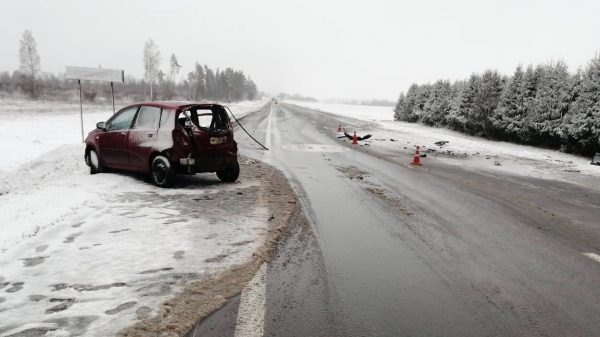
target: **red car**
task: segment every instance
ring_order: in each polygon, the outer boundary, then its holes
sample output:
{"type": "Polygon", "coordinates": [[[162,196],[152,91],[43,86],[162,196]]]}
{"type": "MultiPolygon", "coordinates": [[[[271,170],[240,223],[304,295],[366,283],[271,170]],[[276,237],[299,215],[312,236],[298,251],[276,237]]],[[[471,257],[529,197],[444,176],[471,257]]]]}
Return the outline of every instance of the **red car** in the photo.
{"type": "Polygon", "coordinates": [[[193,174],[201,172],[215,172],[222,182],[232,182],[238,179],[239,171],[237,145],[233,138],[233,130],[225,107],[217,104],[207,104],[184,102],[151,102],[131,105],[120,110],[107,121],[97,123],[97,128],[88,134],[86,140],[85,159],[92,175],[110,169],[126,170],[149,174],[155,185],[162,187],[173,186],[176,174],[193,174]]]}

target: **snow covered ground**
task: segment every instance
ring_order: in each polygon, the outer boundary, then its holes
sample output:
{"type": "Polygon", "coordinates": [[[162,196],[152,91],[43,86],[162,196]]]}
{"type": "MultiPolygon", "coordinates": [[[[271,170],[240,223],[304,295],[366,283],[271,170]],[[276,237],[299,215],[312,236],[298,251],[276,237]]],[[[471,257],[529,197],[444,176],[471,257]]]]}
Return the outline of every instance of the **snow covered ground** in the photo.
{"type": "MultiPolygon", "coordinates": [[[[155,314],[157,305],[177,292],[189,282],[227,269],[248,260],[263,241],[266,230],[267,209],[252,200],[258,182],[248,178],[233,184],[220,184],[213,174],[184,177],[177,189],[159,189],[137,176],[120,173],[91,175],[83,160],[78,108],[70,105],[23,102],[0,102],[0,191],[0,336],[24,335],[41,336],[109,336],[136,320],[155,314]],[[230,203],[241,195],[247,196],[248,204],[230,203]]],[[[91,130],[96,123],[111,116],[111,108],[85,106],[84,112],[86,130],[91,130]]],[[[242,115],[260,106],[262,101],[231,105],[233,111],[242,115]]]]}
{"type": "Polygon", "coordinates": [[[553,179],[579,183],[583,180],[600,178],[600,166],[589,165],[592,159],[550,150],[504,142],[487,140],[446,129],[431,127],[420,124],[393,121],[393,107],[368,106],[305,102],[289,102],[294,104],[332,113],[342,116],[359,119],[370,123],[364,125],[364,130],[357,130],[360,134],[373,133],[373,139],[367,143],[375,149],[382,149],[388,153],[401,152],[407,155],[409,161],[416,145],[422,146],[421,151],[428,154],[428,159],[439,160],[452,165],[460,165],[470,169],[505,173],[513,175],[522,175],[545,179],[553,179]],[[449,141],[445,145],[437,147],[434,143],[440,141],[449,141]]]}
{"type": "MultiPolygon", "coordinates": [[[[5,99],[0,101],[0,153],[2,157],[0,164],[0,178],[3,171],[13,170],[25,162],[38,158],[42,154],[62,145],[81,143],[81,125],[78,102],[70,104],[54,102],[36,102],[28,100],[5,99]],[[17,144],[19,149],[14,151],[17,144]]],[[[87,105],[83,106],[84,135],[95,128],[96,123],[107,120],[112,114],[112,106],[87,105]]],[[[264,105],[267,101],[245,101],[237,103],[226,104],[238,118],[264,105]]]]}

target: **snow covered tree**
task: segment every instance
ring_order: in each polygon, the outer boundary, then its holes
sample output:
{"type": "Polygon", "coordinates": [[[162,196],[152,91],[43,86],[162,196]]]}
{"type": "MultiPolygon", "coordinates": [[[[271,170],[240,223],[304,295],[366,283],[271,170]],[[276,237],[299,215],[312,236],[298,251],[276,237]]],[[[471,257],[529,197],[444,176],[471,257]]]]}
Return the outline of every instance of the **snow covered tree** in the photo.
{"type": "Polygon", "coordinates": [[[587,155],[592,155],[596,152],[600,152],[600,54],[591,60],[586,68],[579,84],[578,95],[572,105],[566,122],[564,126],[569,149],[587,155]]]}
{"type": "Polygon", "coordinates": [[[426,101],[423,106],[423,114],[420,121],[427,125],[434,125],[441,126],[445,123],[445,119],[450,109],[452,100],[451,97],[451,93],[450,82],[446,80],[439,80],[432,86],[426,101]]]}
{"type": "Polygon", "coordinates": [[[150,91],[150,100],[154,100],[153,89],[153,84],[157,79],[158,73],[160,69],[160,52],[156,44],[153,39],[149,39],[145,44],[143,56],[144,66],[144,79],[148,82],[150,91]]]}
{"type": "Polygon", "coordinates": [[[532,101],[533,105],[526,118],[524,128],[522,133],[526,138],[528,144],[542,145],[546,147],[560,147],[560,133],[555,131],[560,127],[563,117],[568,111],[571,100],[570,77],[567,66],[563,61],[551,63],[540,67],[539,76],[537,80],[536,95],[532,101]]]}
{"type": "Polygon", "coordinates": [[[467,133],[471,133],[470,126],[470,122],[471,116],[475,115],[478,105],[478,96],[481,80],[480,76],[476,74],[472,74],[468,81],[464,85],[451,109],[450,109],[449,114],[446,119],[449,126],[453,129],[467,133]]]}
{"type": "Polygon", "coordinates": [[[502,139],[513,140],[517,139],[517,134],[522,127],[522,120],[526,114],[525,91],[524,72],[520,64],[515,71],[514,75],[508,82],[503,91],[497,108],[492,115],[491,120],[492,127],[494,131],[495,136],[502,139]]]}
{"type": "Polygon", "coordinates": [[[488,70],[481,76],[481,80],[476,102],[476,108],[469,117],[472,131],[476,134],[481,134],[488,138],[491,134],[491,117],[498,105],[503,89],[503,78],[495,71],[488,70]]]}
{"type": "Polygon", "coordinates": [[[32,97],[37,99],[38,93],[36,83],[36,79],[40,71],[40,58],[37,51],[37,44],[30,30],[25,30],[20,41],[19,56],[19,71],[29,79],[30,87],[28,90],[32,97]]]}
{"type": "Polygon", "coordinates": [[[399,96],[396,104],[393,110],[394,112],[394,120],[399,121],[403,120],[402,116],[405,111],[407,103],[406,101],[406,97],[404,93],[405,92],[401,92],[399,96]]]}
{"type": "Polygon", "coordinates": [[[411,85],[406,94],[404,103],[400,104],[397,104],[395,114],[400,121],[415,122],[420,120],[420,108],[421,103],[426,97],[421,93],[422,89],[419,85],[414,84],[411,85]]]}

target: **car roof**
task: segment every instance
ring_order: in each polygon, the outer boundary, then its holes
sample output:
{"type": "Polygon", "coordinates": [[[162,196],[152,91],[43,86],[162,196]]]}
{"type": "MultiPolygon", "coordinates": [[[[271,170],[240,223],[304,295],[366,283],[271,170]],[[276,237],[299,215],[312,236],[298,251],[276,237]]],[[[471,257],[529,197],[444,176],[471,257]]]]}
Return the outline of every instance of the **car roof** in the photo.
{"type": "Polygon", "coordinates": [[[213,106],[221,106],[220,104],[214,103],[201,102],[183,101],[152,101],[150,102],[143,102],[130,105],[133,106],[138,106],[140,105],[151,106],[170,109],[179,109],[192,106],[198,106],[202,108],[209,108],[213,106]]]}

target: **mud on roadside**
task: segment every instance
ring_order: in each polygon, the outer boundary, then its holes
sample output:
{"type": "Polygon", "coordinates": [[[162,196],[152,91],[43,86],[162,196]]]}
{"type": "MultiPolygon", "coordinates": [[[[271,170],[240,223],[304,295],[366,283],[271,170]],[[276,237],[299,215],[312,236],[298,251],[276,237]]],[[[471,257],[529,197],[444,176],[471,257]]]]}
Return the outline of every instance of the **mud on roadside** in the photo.
{"type": "MultiPolygon", "coordinates": [[[[122,330],[117,336],[130,337],[136,337],[140,336],[149,337],[182,336],[199,320],[208,316],[226,304],[229,299],[240,293],[242,289],[252,278],[262,264],[272,260],[275,256],[278,243],[286,238],[290,232],[291,221],[299,216],[303,217],[300,206],[290,185],[282,172],[267,164],[255,160],[242,157],[240,158],[241,170],[240,180],[250,178],[259,182],[260,186],[256,187],[256,202],[258,206],[267,207],[269,216],[264,220],[267,224],[267,234],[263,243],[252,255],[251,259],[245,263],[232,268],[219,274],[192,282],[180,292],[160,305],[154,316],[138,315],[139,320],[133,325],[122,330]]],[[[240,199],[249,197],[239,194],[240,199]]]]}

